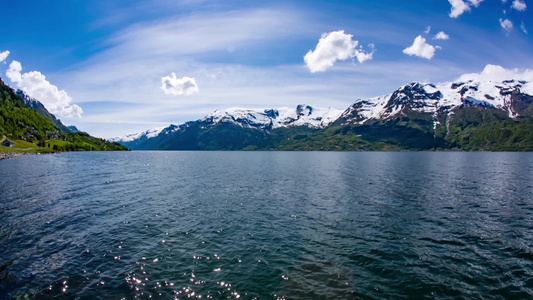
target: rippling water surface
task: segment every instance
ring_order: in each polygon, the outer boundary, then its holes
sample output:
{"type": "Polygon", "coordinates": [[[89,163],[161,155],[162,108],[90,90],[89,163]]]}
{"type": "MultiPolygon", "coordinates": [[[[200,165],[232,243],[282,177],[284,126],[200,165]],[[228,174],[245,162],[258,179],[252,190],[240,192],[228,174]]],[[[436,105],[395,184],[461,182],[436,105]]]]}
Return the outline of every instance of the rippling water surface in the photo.
{"type": "Polygon", "coordinates": [[[466,298],[470,299],[533,298],[533,153],[409,153],[275,152],[150,152],[106,153],[102,152],[26,156],[0,162],[0,298],[125,299],[173,298],[184,299],[275,299],[466,298]]]}

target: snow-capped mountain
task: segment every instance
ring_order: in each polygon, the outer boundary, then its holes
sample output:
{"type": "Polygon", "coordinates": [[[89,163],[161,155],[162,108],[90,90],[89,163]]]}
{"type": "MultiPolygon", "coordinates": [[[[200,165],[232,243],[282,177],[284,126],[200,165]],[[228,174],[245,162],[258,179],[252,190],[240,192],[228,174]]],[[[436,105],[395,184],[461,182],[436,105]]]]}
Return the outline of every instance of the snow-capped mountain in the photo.
{"type": "Polygon", "coordinates": [[[151,138],[155,137],[166,127],[159,127],[161,128],[156,128],[147,130],[143,132],[138,133],[128,134],[122,137],[117,137],[109,139],[110,142],[131,142],[135,140],[151,138]]]}
{"type": "Polygon", "coordinates": [[[129,134],[125,136],[111,139],[110,141],[128,143],[136,140],[152,138],[160,134],[169,134],[180,130],[184,130],[193,124],[197,124],[204,129],[215,126],[216,124],[223,123],[233,124],[244,128],[264,130],[268,131],[274,129],[295,126],[303,126],[311,128],[324,128],[339,118],[343,111],[338,109],[330,108],[317,108],[307,105],[302,104],[294,108],[285,107],[270,109],[256,109],[232,108],[217,110],[201,119],[176,126],[171,124],[169,127],[152,129],[139,133],[129,134]]]}
{"type": "Polygon", "coordinates": [[[528,115],[532,112],[527,110],[528,105],[525,98],[533,96],[533,74],[529,72],[510,71],[498,66],[488,65],[482,73],[466,74],[453,82],[447,82],[436,85],[427,83],[414,82],[403,86],[391,94],[368,99],[359,99],[342,114],[340,118],[341,124],[362,124],[370,120],[386,120],[407,113],[407,110],[422,113],[433,114],[435,127],[439,124],[439,117],[443,114],[453,114],[453,110],[458,107],[475,106],[490,107],[505,111],[512,118],[528,115]]]}
{"type": "Polygon", "coordinates": [[[204,122],[207,126],[211,126],[221,122],[231,123],[246,128],[253,128],[267,130],[295,126],[305,126],[311,128],[323,128],[336,121],[343,111],[332,108],[315,108],[311,106],[302,104],[294,108],[285,107],[274,109],[255,109],[233,108],[222,110],[217,110],[199,121],[204,122]]]}

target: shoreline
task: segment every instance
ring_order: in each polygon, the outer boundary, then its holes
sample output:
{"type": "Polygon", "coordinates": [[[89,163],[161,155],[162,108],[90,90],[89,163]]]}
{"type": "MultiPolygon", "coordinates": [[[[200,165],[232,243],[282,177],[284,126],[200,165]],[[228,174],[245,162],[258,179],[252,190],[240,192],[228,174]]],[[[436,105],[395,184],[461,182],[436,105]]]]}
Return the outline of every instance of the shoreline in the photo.
{"type": "Polygon", "coordinates": [[[33,154],[35,153],[23,152],[0,152],[0,160],[15,158],[16,157],[26,155],[33,154]]]}

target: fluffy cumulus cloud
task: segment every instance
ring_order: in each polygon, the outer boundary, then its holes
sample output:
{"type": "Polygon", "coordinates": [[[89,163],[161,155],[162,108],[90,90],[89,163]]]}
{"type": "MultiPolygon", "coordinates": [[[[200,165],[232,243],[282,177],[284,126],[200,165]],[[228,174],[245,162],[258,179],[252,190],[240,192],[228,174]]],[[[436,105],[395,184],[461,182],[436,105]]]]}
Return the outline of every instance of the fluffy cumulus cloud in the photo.
{"type": "Polygon", "coordinates": [[[9,56],[10,52],[11,51],[6,51],[8,50],[1,52],[0,53],[0,63],[2,62],[9,56]]]}
{"type": "Polygon", "coordinates": [[[42,73],[35,71],[25,73],[21,73],[22,69],[21,63],[17,61],[12,61],[6,73],[7,77],[14,83],[16,83],[18,88],[22,90],[27,94],[43,103],[49,112],[56,115],[69,117],[80,118],[83,112],[79,105],[71,104],[72,98],[68,96],[67,92],[63,90],[59,90],[56,86],[51,84],[42,73]]]}
{"type": "Polygon", "coordinates": [[[513,22],[508,19],[501,19],[500,17],[499,21],[501,26],[504,30],[509,31],[513,29],[513,22]]]}
{"type": "Polygon", "coordinates": [[[411,56],[415,56],[427,59],[429,60],[433,58],[435,54],[436,49],[438,49],[438,46],[434,46],[427,43],[425,38],[419,35],[415,39],[412,45],[404,49],[403,52],[404,53],[411,56]]]}
{"type": "Polygon", "coordinates": [[[450,12],[449,15],[452,18],[457,18],[464,13],[471,10],[471,6],[478,7],[479,5],[483,0],[448,0],[452,7],[450,12]]]}
{"type": "Polygon", "coordinates": [[[195,79],[190,77],[178,78],[173,71],[169,76],[165,76],[161,78],[162,85],[161,88],[165,94],[180,95],[191,95],[199,92],[199,89],[195,79]]]}
{"type": "Polygon", "coordinates": [[[361,63],[372,59],[374,51],[374,46],[370,44],[371,50],[370,52],[365,52],[362,47],[358,47],[359,43],[357,40],[352,40],[353,35],[344,33],[343,30],[336,31],[322,34],[322,35],[314,51],[311,50],[304,56],[304,60],[307,66],[312,73],[325,71],[333,66],[337,60],[344,60],[352,58],[356,58],[361,63]]]}
{"type": "Polygon", "coordinates": [[[512,3],[511,8],[512,8],[519,11],[524,11],[528,8],[527,7],[526,3],[522,0],[514,0],[512,3]]]}
{"type": "Polygon", "coordinates": [[[449,35],[442,31],[438,32],[435,36],[434,39],[441,40],[448,40],[450,38],[449,35]]]}

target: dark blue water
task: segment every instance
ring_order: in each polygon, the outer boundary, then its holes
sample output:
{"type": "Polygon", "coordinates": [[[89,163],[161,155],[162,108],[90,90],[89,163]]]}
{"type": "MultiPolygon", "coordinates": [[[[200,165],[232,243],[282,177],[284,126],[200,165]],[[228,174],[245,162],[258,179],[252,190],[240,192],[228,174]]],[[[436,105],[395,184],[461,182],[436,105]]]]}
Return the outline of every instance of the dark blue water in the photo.
{"type": "Polygon", "coordinates": [[[373,298],[446,299],[524,299],[533,297],[533,153],[371,153],[313,152],[157,152],[95,153],[26,156],[0,162],[0,298],[121,299],[177,298],[182,299],[369,299],[373,298]]]}

